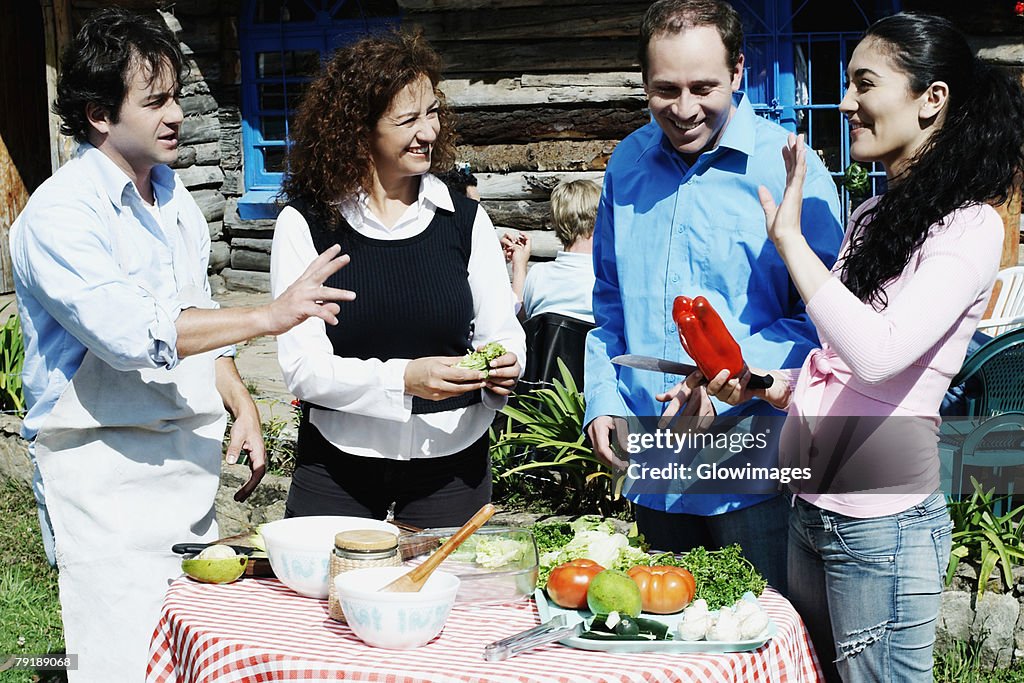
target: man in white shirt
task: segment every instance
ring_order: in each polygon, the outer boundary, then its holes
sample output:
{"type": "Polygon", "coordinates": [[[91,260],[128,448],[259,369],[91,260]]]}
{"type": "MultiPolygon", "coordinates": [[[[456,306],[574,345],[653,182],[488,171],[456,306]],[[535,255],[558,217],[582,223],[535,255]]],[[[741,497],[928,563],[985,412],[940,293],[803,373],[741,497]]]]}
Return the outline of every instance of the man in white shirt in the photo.
{"type": "Polygon", "coordinates": [[[311,316],[335,324],[339,301],[354,298],[351,292],[321,287],[324,280],[348,262],[337,247],[326,250],[290,289],[268,306],[220,310],[211,299],[208,280],[209,232],[201,211],[167,164],[176,160],[182,111],[177,102],[183,58],[175,38],[160,22],[109,8],[89,17],[65,54],[56,105],[64,132],[80,142],[79,153],[36,191],[10,232],[15,287],[25,340],[24,383],[28,408],[23,430],[36,460],[41,520],[52,522],[67,651],[78,656],[78,671],[69,671],[69,681],[139,681],[144,678],[149,644],[167,582],[181,572],[170,545],[183,541],[213,541],[218,535],[213,506],[228,408],[235,417],[226,454],[229,463],[248,450],[253,475],[235,497],[244,500],[264,476],[265,458],[258,413],[234,365],[231,344],[263,334],[279,334],[311,316]]]}

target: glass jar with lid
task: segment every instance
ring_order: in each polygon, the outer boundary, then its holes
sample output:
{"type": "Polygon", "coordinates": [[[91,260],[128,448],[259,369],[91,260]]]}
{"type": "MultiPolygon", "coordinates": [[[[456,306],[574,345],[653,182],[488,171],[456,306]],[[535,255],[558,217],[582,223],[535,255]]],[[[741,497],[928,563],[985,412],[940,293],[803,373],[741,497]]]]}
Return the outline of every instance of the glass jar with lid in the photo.
{"type": "Polygon", "coordinates": [[[339,532],[335,537],[335,547],[330,557],[329,572],[329,594],[328,611],[331,618],[344,623],[345,618],[336,594],[334,579],[339,573],[359,568],[401,566],[402,560],[398,546],[398,536],[388,531],[365,529],[339,532]]]}

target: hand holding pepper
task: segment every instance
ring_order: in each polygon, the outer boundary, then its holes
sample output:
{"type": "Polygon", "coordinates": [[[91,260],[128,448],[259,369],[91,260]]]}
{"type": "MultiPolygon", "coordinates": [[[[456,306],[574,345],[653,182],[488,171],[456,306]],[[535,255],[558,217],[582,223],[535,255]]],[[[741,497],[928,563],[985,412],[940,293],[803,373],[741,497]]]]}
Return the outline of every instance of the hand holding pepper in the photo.
{"type": "MultiPolygon", "coordinates": [[[[704,377],[713,378],[727,370],[729,380],[743,375],[746,368],[741,349],[717,313],[705,297],[699,296],[693,299],[680,295],[674,300],[673,317],[677,325],[681,344],[695,362],[704,377]]],[[[751,389],[765,389],[772,385],[773,379],[771,375],[751,375],[748,381],[751,389]]]]}
{"type": "Polygon", "coordinates": [[[726,327],[721,319],[705,297],[699,296],[692,300],[684,296],[680,296],[675,299],[673,307],[673,317],[677,325],[680,341],[687,352],[694,360],[697,366],[706,377],[713,377],[723,370],[728,369],[730,378],[740,375],[744,367],[741,349],[726,327]]]}

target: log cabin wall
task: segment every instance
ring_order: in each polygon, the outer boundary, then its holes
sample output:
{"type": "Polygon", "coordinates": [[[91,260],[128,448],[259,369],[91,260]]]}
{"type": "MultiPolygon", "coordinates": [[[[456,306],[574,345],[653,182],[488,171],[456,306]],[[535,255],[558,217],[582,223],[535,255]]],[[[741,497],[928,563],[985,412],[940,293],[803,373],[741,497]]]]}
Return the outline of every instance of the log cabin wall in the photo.
{"type": "MultiPolygon", "coordinates": [[[[559,246],[551,230],[548,194],[561,179],[600,178],[616,143],[648,120],[635,52],[639,21],[650,2],[595,0],[399,0],[406,27],[419,26],[444,58],[447,66],[442,88],[458,114],[459,160],[468,162],[479,181],[484,206],[497,227],[531,231],[535,258],[551,258],[559,246]]],[[[245,221],[237,217],[237,200],[245,191],[242,172],[239,45],[238,32],[241,0],[39,0],[69,3],[73,32],[94,8],[116,4],[141,11],[158,11],[177,33],[192,62],[192,72],[182,94],[186,116],[179,159],[175,166],[206,215],[213,239],[211,267],[215,287],[267,291],[272,220],[245,221]]],[[[1006,68],[1024,71],[1024,19],[1014,18],[1012,3],[988,2],[970,6],[951,0],[904,0],[904,9],[921,9],[947,15],[966,31],[981,58],[1006,68]]],[[[1019,220],[1019,202],[1006,211],[1008,227],[1019,220]]]]}
{"type": "Polygon", "coordinates": [[[445,60],[447,70],[441,87],[458,114],[459,161],[468,162],[478,180],[484,206],[496,226],[530,232],[536,257],[551,258],[560,246],[553,234],[548,197],[552,188],[563,179],[589,178],[600,180],[609,157],[617,142],[649,120],[636,57],[636,43],[640,21],[649,3],[600,0],[398,0],[405,12],[404,25],[419,27],[445,60]]]}

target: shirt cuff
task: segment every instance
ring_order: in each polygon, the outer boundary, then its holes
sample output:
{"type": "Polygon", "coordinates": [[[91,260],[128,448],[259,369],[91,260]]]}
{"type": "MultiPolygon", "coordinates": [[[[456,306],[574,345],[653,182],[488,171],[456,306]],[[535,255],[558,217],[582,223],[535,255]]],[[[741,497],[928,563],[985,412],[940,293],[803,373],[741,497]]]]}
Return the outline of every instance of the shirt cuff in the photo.
{"type": "Polygon", "coordinates": [[[383,399],[388,407],[393,411],[404,414],[407,421],[412,413],[412,395],[406,394],[404,377],[406,369],[410,361],[406,359],[390,359],[381,365],[381,382],[383,390],[383,399]]]}
{"type": "Polygon", "coordinates": [[[500,395],[486,389],[482,389],[482,404],[486,407],[493,410],[498,411],[505,407],[508,401],[508,396],[500,395]]]}
{"type": "Polygon", "coordinates": [[[154,316],[148,331],[150,340],[149,347],[149,356],[155,367],[162,367],[168,369],[174,369],[180,361],[177,351],[177,332],[175,321],[185,307],[181,302],[174,301],[162,302],[157,301],[154,306],[154,316]]]}

